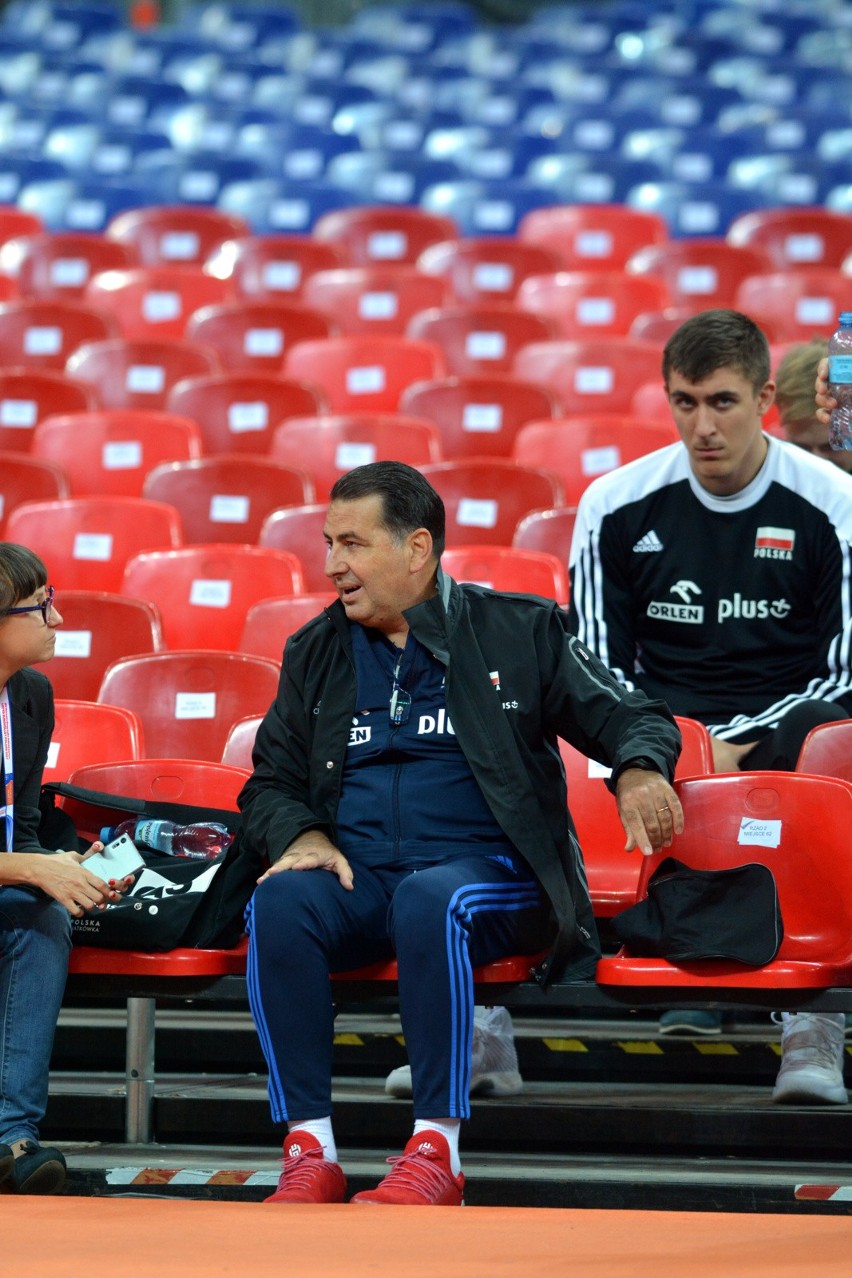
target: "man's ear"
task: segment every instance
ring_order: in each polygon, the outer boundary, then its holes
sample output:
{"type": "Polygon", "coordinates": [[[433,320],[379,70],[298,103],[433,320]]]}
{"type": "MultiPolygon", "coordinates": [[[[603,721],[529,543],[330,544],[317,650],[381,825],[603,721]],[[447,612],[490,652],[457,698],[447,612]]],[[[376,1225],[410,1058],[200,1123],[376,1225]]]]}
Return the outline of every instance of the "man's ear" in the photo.
{"type": "Polygon", "coordinates": [[[434,556],[432,536],[426,528],[418,528],[409,534],[408,542],[410,553],[410,572],[416,572],[421,571],[430,564],[434,556]]]}
{"type": "Polygon", "coordinates": [[[776,386],[774,381],[769,380],[762,387],[758,395],[758,412],[761,417],[767,412],[772,405],[775,399],[776,386]]]}

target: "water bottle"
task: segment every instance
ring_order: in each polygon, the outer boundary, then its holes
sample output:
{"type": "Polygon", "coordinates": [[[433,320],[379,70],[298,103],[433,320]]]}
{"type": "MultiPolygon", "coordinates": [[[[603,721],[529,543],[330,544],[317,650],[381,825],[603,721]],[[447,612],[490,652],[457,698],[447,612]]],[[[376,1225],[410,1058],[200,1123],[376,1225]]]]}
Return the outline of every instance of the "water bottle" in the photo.
{"type": "Polygon", "coordinates": [[[100,833],[101,840],[106,843],[126,832],[136,844],[167,854],[179,857],[214,860],[231,845],[234,836],[224,825],[214,822],[199,822],[181,826],[169,820],[130,818],[111,828],[103,828],[100,833]]]}
{"type": "Polygon", "coordinates": [[[829,428],[829,443],[833,450],[852,450],[852,311],[840,312],[838,328],[830,338],[828,350],[829,368],[829,393],[838,401],[838,406],[832,411],[829,428]]]}

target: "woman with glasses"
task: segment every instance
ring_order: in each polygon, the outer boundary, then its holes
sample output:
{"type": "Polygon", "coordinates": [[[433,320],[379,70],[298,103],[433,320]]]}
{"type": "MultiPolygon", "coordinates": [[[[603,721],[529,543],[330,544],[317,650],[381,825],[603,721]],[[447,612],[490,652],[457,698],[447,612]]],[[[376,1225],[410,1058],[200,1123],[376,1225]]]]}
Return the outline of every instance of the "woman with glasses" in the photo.
{"type": "Polygon", "coordinates": [[[70,918],[118,899],[118,890],[87,870],[78,851],[51,852],[39,845],[40,786],[54,725],[53,690],[47,677],[31,667],[53,658],[59,615],[43,562],[30,550],[14,543],[0,542],[0,719],[3,778],[0,833],[0,1183],[6,1192],[49,1193],[58,1191],[65,1181],[65,1160],[59,1150],[39,1147],[37,1130],[47,1103],[49,1062],[59,1010],[64,991],[71,940],[70,918]]]}

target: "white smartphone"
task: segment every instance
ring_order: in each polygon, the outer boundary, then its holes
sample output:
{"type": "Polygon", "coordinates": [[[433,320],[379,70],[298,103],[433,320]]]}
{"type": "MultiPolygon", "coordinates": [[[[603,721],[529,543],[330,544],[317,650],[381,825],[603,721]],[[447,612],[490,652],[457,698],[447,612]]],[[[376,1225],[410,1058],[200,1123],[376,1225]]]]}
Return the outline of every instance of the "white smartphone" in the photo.
{"type": "Polygon", "coordinates": [[[127,834],[123,834],[106,845],[102,851],[93,853],[84,857],[83,864],[86,868],[106,881],[124,878],[137,872],[145,867],[145,862],[135,844],[127,834]]]}

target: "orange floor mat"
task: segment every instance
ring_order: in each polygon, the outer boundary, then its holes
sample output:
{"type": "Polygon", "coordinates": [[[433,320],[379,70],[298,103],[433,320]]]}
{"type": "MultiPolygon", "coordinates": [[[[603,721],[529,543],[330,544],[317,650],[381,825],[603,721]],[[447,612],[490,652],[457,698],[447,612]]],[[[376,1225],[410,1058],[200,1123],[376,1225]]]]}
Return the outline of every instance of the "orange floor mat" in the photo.
{"type": "Polygon", "coordinates": [[[253,1204],[106,1198],[6,1198],[0,1202],[0,1252],[3,1274],[29,1273],[42,1278],[64,1278],[79,1272],[90,1278],[262,1278],[266,1275],[327,1278],[552,1278],[580,1272],[587,1278],[717,1278],[722,1273],[740,1278],[847,1277],[852,1263],[852,1221],[849,1217],[577,1210],[464,1208],[278,1207],[253,1204]]]}

